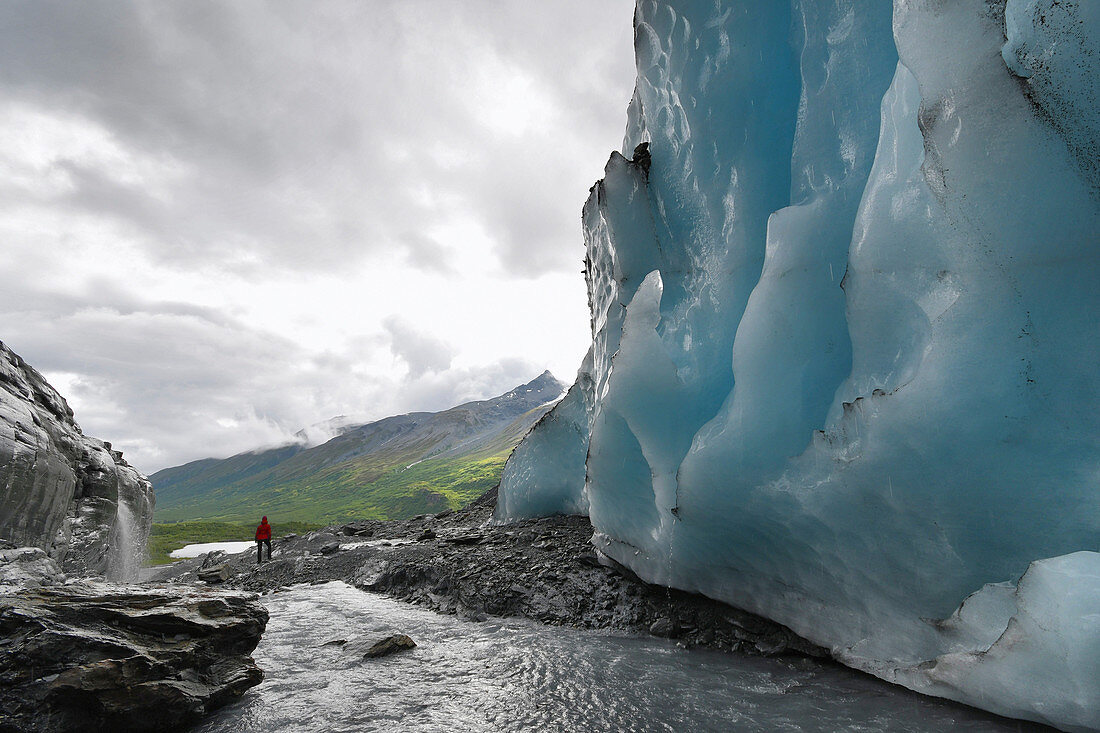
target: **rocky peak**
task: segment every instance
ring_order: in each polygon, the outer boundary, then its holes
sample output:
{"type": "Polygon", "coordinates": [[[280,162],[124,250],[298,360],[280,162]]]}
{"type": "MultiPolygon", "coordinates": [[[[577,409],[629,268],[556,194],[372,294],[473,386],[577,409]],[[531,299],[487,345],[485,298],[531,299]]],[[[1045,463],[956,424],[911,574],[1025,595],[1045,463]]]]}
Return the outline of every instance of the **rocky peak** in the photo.
{"type": "Polygon", "coordinates": [[[517,402],[521,404],[527,409],[541,405],[554,400],[561,396],[566,391],[566,386],[557,380],[550,371],[546,370],[532,381],[518,386],[506,393],[487,402],[517,402]]]}

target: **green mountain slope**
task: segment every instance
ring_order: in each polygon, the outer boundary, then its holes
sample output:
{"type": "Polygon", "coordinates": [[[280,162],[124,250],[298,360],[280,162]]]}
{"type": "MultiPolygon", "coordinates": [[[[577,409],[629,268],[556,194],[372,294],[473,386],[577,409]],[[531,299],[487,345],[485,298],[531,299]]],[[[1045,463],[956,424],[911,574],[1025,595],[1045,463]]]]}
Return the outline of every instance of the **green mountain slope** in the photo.
{"type": "Polygon", "coordinates": [[[464,404],[439,413],[414,413],[386,418],[370,424],[345,428],[343,433],[319,446],[294,445],[241,454],[225,459],[206,459],[162,470],[150,476],[157,495],[156,522],[195,521],[249,522],[264,514],[280,521],[332,522],[356,518],[402,518],[461,506],[497,483],[508,455],[530,427],[545,413],[549,406],[565,389],[548,371],[535,380],[493,399],[464,404]]]}

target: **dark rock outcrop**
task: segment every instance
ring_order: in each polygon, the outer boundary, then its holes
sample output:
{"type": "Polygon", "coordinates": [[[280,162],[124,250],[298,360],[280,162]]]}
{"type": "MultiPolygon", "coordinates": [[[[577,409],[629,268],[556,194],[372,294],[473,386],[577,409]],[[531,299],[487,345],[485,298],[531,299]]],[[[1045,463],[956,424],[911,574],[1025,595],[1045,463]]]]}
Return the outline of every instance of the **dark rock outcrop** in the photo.
{"type": "Polygon", "coordinates": [[[260,640],[268,614],[251,593],[216,592],[186,587],[139,587],[87,582],[77,582],[23,590],[0,597],[0,732],[75,731],[167,731],[184,729],[209,711],[234,700],[262,680],[263,674],[249,655],[260,640]]]}
{"type": "MultiPolygon", "coordinates": [[[[71,576],[106,576],[114,580],[134,579],[151,528],[154,500],[151,484],[106,443],[83,435],[64,399],[32,368],[0,342],[0,733],[51,731],[167,731],[185,728],[210,710],[231,702],[264,678],[250,656],[267,624],[267,613],[252,594],[180,587],[170,589],[126,586],[67,578],[71,576]]],[[[230,576],[226,564],[208,571],[223,580],[230,576]]]]}
{"type": "Polygon", "coordinates": [[[137,568],[151,526],[154,502],[153,489],[147,478],[130,466],[110,444],[84,435],[66,402],[38,372],[0,342],[0,537],[20,546],[40,546],[69,573],[107,575],[115,579],[130,579],[137,568]]]}

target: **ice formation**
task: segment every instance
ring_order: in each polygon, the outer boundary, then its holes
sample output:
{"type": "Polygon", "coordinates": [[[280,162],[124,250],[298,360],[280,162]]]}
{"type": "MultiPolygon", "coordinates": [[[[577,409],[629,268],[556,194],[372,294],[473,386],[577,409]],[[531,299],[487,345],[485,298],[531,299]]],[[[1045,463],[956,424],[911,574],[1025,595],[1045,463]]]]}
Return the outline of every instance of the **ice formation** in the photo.
{"type": "Polygon", "coordinates": [[[912,688],[1070,730],[1100,730],[1100,287],[1100,2],[1063,0],[780,0],[640,0],[634,20],[638,76],[622,154],[614,153],[582,212],[593,343],[573,389],[515,451],[502,480],[497,520],[588,510],[599,549],[651,581],[705,593],[785,623],[847,663],[912,688]]]}

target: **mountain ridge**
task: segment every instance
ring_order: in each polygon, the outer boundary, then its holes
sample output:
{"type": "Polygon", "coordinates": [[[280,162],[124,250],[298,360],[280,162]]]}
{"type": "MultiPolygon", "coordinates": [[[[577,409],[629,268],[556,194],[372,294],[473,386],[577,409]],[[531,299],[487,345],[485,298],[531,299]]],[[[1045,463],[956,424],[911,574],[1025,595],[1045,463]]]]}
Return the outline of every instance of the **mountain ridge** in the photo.
{"type": "Polygon", "coordinates": [[[369,423],[341,426],[337,435],[318,445],[295,443],[246,451],[223,459],[205,458],[160,470],[150,476],[158,496],[157,521],[209,520],[250,521],[260,514],[273,514],[285,520],[324,521],[350,517],[399,518],[457,506],[496,483],[508,454],[527,431],[566,389],[548,370],[541,375],[496,397],[468,402],[437,412],[420,411],[386,417],[369,423]]]}

